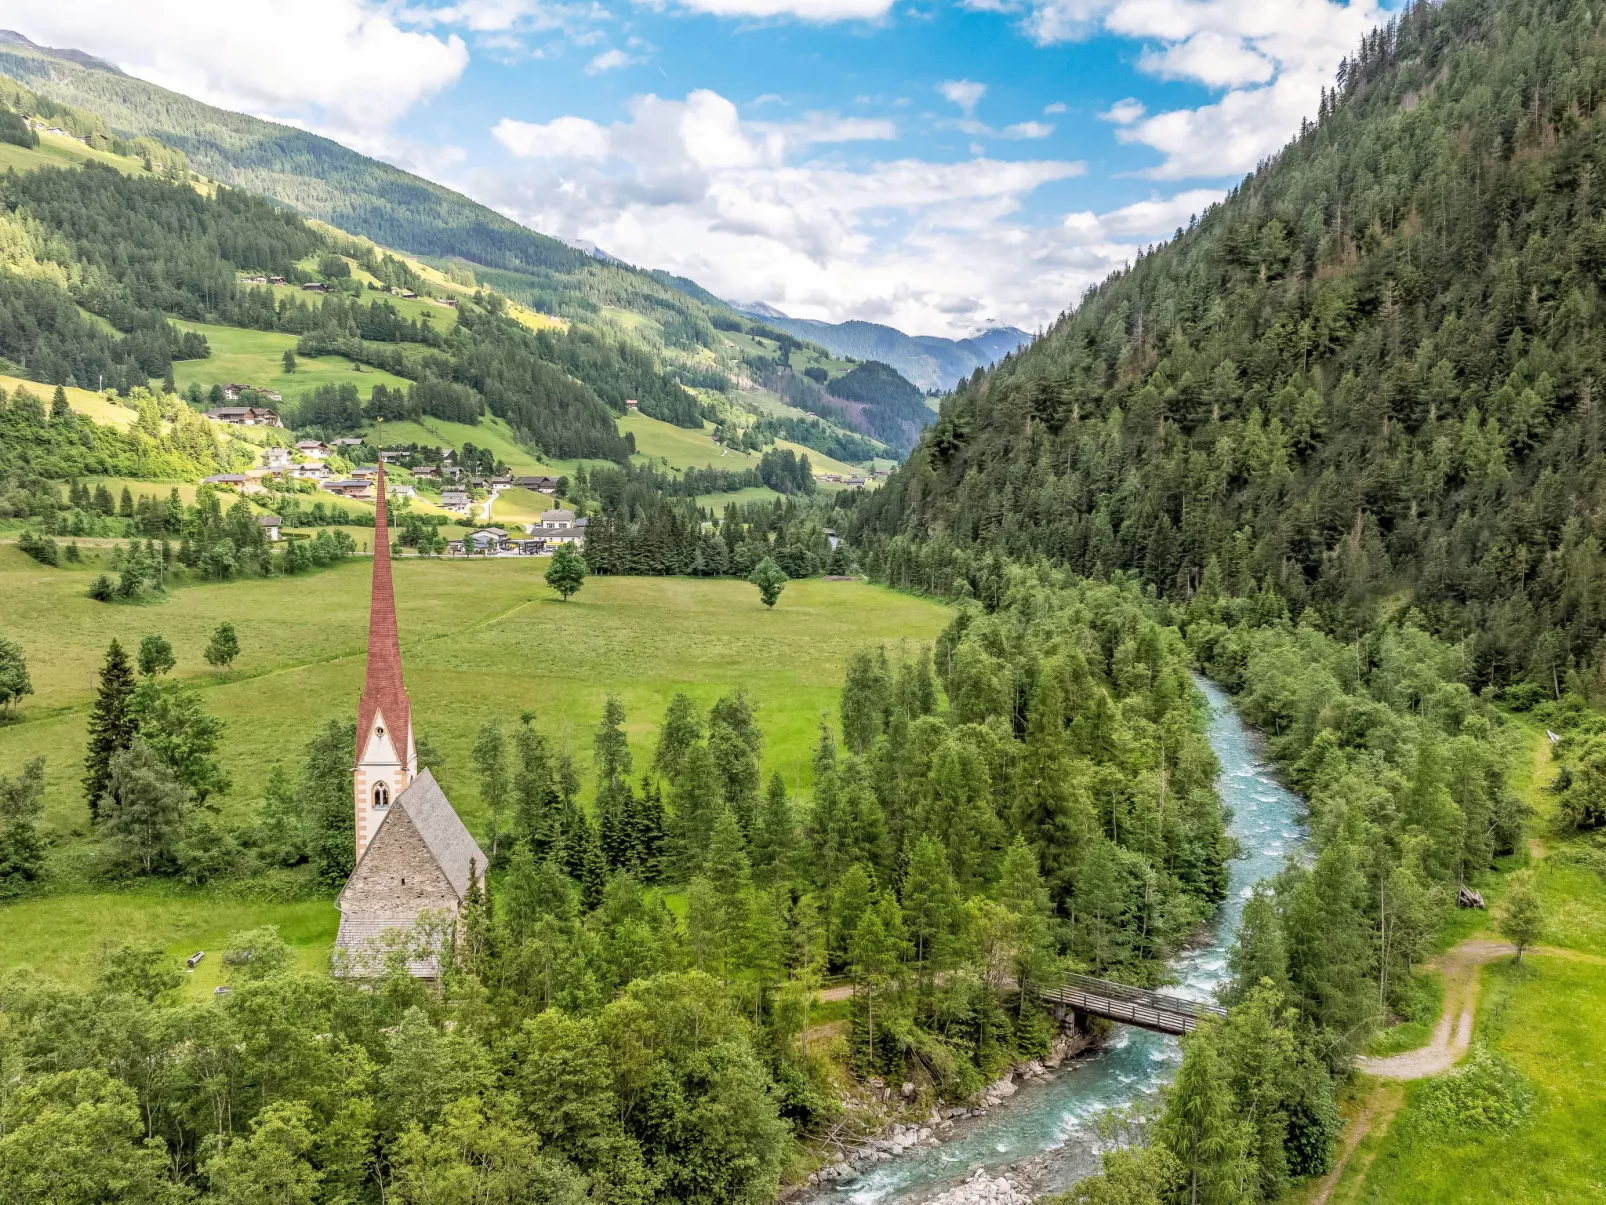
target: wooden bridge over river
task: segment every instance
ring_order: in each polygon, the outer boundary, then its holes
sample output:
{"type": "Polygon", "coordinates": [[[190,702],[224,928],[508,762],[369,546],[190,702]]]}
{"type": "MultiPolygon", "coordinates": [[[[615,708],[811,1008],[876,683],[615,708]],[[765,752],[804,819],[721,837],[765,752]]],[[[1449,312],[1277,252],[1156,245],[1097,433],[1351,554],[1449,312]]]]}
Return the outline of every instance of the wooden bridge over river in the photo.
{"type": "Polygon", "coordinates": [[[1041,999],[1053,1006],[1056,1017],[1063,1022],[1072,1014],[1098,1017],[1172,1035],[1191,1033],[1203,1020],[1225,1017],[1226,1011],[1215,1006],[1074,973],[1067,973],[1055,984],[1031,984],[1031,990],[1041,999]]]}

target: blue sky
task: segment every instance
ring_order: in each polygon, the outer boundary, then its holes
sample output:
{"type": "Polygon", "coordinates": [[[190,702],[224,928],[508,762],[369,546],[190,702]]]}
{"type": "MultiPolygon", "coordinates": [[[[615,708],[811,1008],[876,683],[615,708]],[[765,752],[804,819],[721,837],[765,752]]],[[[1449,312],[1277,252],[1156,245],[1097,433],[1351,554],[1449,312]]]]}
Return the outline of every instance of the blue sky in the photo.
{"type": "Polygon", "coordinates": [[[0,0],[0,21],[43,43],[89,49],[133,73],[221,105],[303,125],[458,188],[547,234],[690,276],[724,297],[771,304],[800,317],[885,321],[912,333],[963,335],[990,321],[1037,328],[1142,246],[1170,233],[1295,132],[1339,62],[1387,11],[1378,0],[633,0],[141,0],[60,0],[45,11],[33,0],[0,0]]]}

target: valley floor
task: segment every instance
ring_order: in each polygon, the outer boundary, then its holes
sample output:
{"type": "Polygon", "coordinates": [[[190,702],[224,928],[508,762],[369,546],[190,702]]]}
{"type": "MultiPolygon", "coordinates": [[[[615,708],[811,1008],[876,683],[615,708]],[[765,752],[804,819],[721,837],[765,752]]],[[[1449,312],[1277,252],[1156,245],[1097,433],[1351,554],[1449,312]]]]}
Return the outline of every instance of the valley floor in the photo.
{"type": "MultiPolygon", "coordinates": [[[[147,606],[96,603],[85,596],[90,571],[41,567],[8,543],[0,545],[0,633],[23,647],[36,692],[0,730],[0,775],[13,774],[34,755],[47,757],[46,831],[51,841],[52,882],[38,895],[0,906],[0,968],[27,965],[73,980],[90,978],[101,944],[136,940],[162,944],[175,954],[213,947],[231,931],[271,922],[313,962],[330,948],[337,918],[328,900],[285,902],[161,883],[105,891],[87,879],[93,846],[81,786],[86,722],[98,667],[112,637],[132,652],[144,633],[165,634],[177,652],[177,673],[201,688],[206,709],[227,721],[222,761],[235,786],[219,803],[225,818],[243,822],[256,814],[271,766],[299,769],[304,743],[326,720],[352,716],[362,683],[371,561],[366,558],[304,576],[187,587],[147,606]],[[232,671],[213,672],[200,657],[210,632],[222,619],[235,623],[243,650],[232,671]]],[[[756,701],[765,741],[763,773],[780,772],[793,790],[805,789],[822,713],[834,718],[847,655],[865,643],[930,642],[948,620],[945,608],[865,583],[806,580],[789,583],[773,611],[764,610],[753,587],[737,580],[591,577],[573,600],[562,603],[544,583],[545,558],[515,558],[469,563],[404,558],[394,566],[407,679],[417,725],[443,757],[436,770],[468,826],[483,834],[489,819],[478,797],[468,755],[478,726],[497,713],[509,724],[530,711],[557,746],[568,745],[583,776],[589,779],[591,734],[609,694],[622,697],[637,774],[647,768],[665,706],[676,691],[687,691],[704,707],[737,688],[756,701]]],[[[210,988],[217,972],[203,960],[195,984],[210,988]]]]}

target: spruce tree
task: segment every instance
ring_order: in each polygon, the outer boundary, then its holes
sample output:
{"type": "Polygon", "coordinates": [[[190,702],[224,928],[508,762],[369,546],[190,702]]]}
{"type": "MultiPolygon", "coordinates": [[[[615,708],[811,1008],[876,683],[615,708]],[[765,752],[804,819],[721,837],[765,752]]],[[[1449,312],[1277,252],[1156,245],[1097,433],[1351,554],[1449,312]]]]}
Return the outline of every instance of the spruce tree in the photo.
{"type": "Polygon", "coordinates": [[[678,691],[671,699],[664,717],[652,765],[653,772],[661,778],[672,782],[678,777],[682,762],[690,748],[701,740],[702,728],[696,705],[688,695],[678,691]]]}
{"type": "Polygon", "coordinates": [[[752,844],[752,857],[756,882],[765,887],[789,881],[792,877],[797,837],[796,823],[788,791],[780,773],[772,774],[755,829],[752,844]]]}
{"type": "Polygon", "coordinates": [[[746,842],[736,817],[729,809],[724,809],[714,823],[704,864],[704,872],[727,901],[734,900],[751,886],[751,867],[746,848],[746,842]]]}
{"type": "Polygon", "coordinates": [[[134,675],[127,656],[118,641],[113,639],[109,646],[100,674],[98,693],[88,721],[88,754],[86,758],[86,775],[83,782],[92,820],[98,819],[100,802],[109,781],[111,760],[115,754],[129,747],[136,733],[136,722],[130,707],[135,684],[134,675]]]}
{"type": "Polygon", "coordinates": [[[696,744],[688,751],[682,763],[671,793],[672,812],[669,822],[670,839],[669,843],[674,875],[682,883],[701,872],[722,800],[721,785],[716,767],[705,745],[696,744]]]}
{"type": "Polygon", "coordinates": [[[1167,1095],[1165,1110],[1157,1129],[1162,1142],[1177,1158],[1183,1170],[1182,1185],[1176,1199],[1189,1205],[1236,1205],[1249,1199],[1246,1190],[1253,1174],[1245,1154],[1247,1137],[1215,1047],[1215,1035],[1208,1030],[1197,1030],[1186,1040],[1183,1064],[1167,1095]]]}
{"type": "Polygon", "coordinates": [[[479,781],[481,799],[491,814],[491,849],[487,855],[493,865],[498,864],[502,814],[512,792],[506,757],[506,748],[500,717],[494,716],[480,727],[471,756],[479,781]]]}
{"type": "Polygon", "coordinates": [[[666,820],[662,793],[657,782],[643,776],[640,794],[633,797],[636,819],[632,826],[640,875],[644,883],[651,884],[659,882],[663,873],[666,839],[666,820]]]}
{"type": "Polygon", "coordinates": [[[16,894],[39,877],[44,865],[45,845],[38,831],[38,821],[43,811],[45,758],[37,757],[27,763],[15,779],[0,776],[0,898],[16,894]]]}
{"type": "Polygon", "coordinates": [[[958,893],[943,846],[932,835],[926,834],[918,840],[909,859],[909,868],[904,882],[902,904],[905,925],[912,942],[917,971],[917,981],[923,990],[927,983],[927,966],[936,960],[944,944],[944,939],[954,925],[960,904],[958,893]]]}
{"type": "Polygon", "coordinates": [[[518,762],[513,781],[514,830],[518,838],[527,844],[536,859],[544,858],[558,838],[559,798],[554,768],[546,737],[534,725],[534,716],[526,712],[515,732],[514,741],[518,762]]]}

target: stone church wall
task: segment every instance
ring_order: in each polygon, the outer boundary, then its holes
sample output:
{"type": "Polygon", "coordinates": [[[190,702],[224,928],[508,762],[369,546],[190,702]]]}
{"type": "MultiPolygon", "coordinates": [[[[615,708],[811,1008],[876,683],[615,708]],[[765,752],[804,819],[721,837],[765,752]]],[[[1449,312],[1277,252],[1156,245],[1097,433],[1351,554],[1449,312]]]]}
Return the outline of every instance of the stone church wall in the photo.
{"type": "Polygon", "coordinates": [[[414,914],[425,909],[442,909],[456,913],[458,898],[404,808],[392,803],[391,812],[371,842],[342,894],[342,911],[349,915],[369,913],[391,916],[414,914]]]}

